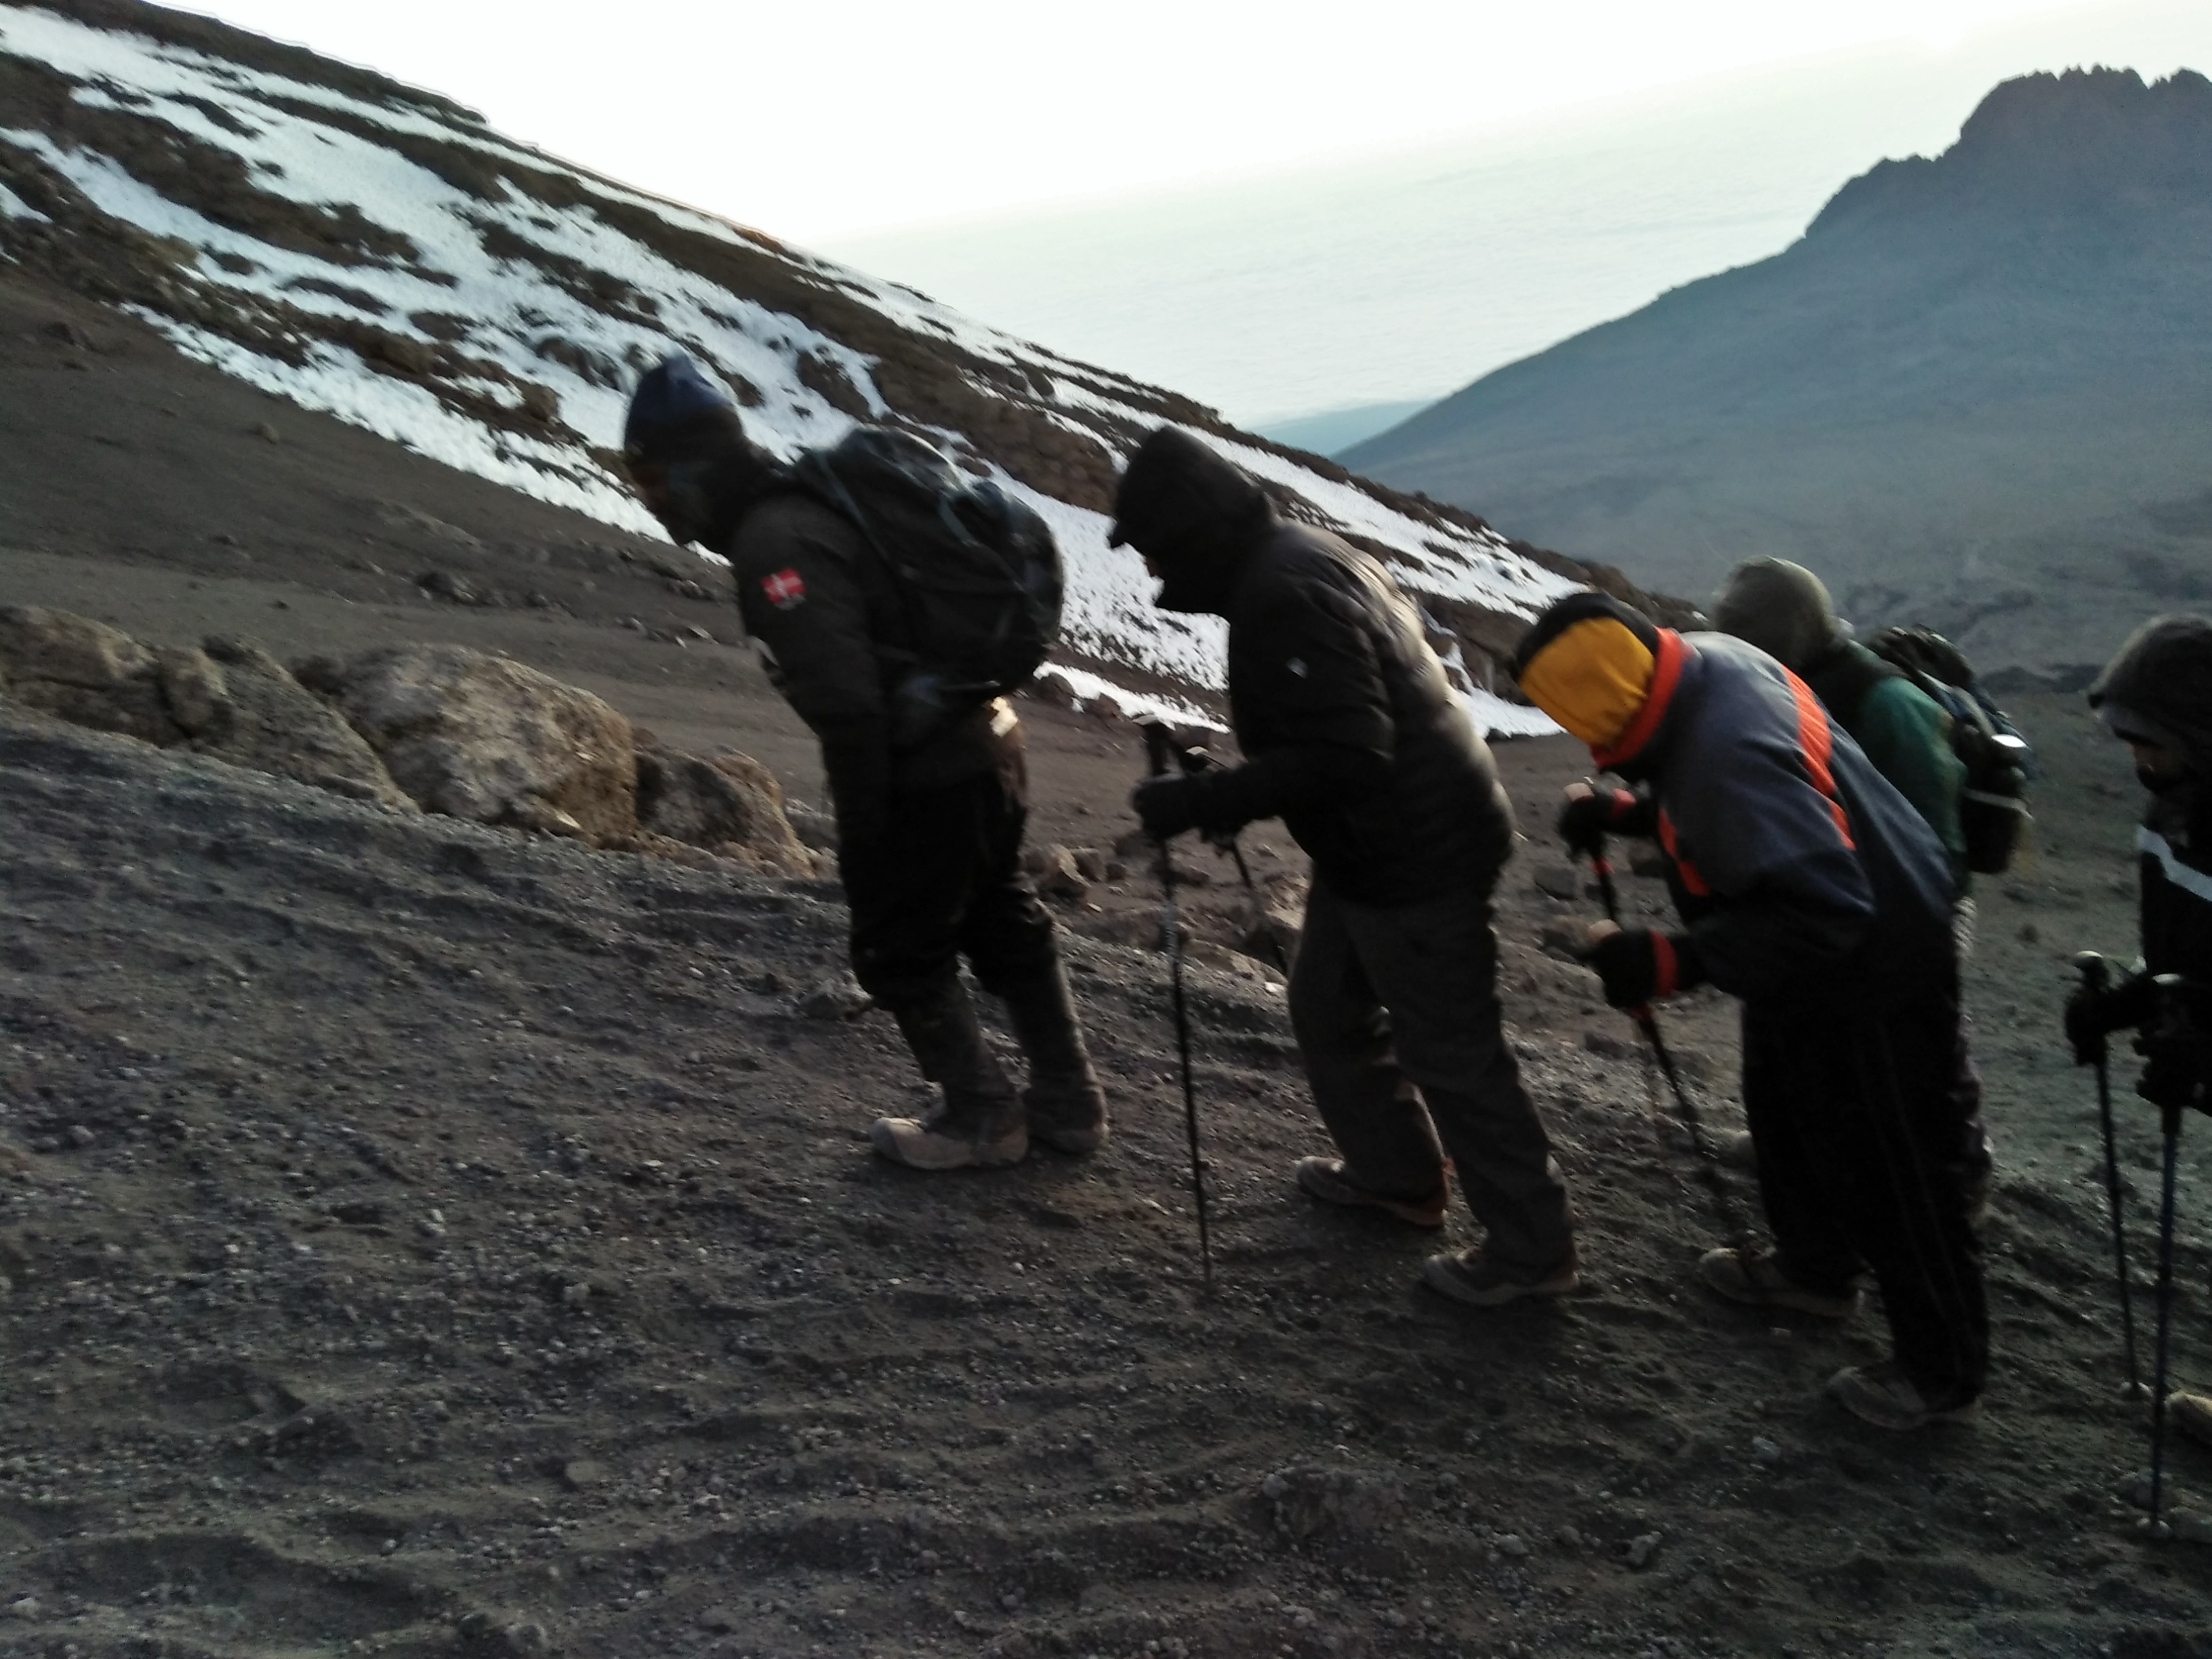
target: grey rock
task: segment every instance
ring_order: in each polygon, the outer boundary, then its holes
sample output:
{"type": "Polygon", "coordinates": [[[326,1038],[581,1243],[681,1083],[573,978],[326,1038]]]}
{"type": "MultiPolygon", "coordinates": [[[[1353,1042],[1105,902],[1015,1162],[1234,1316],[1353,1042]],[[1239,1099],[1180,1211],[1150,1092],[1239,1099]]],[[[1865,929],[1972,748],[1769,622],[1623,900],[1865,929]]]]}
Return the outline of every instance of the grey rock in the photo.
{"type": "Polygon", "coordinates": [[[1630,1541],[1626,1553],[1626,1565],[1632,1571],[1642,1571],[1651,1563],[1661,1546],[1663,1538],[1659,1532],[1652,1531],[1640,1535],[1630,1541]]]}
{"type": "Polygon", "coordinates": [[[1297,1539],[1328,1532],[1355,1537],[1384,1530],[1404,1510],[1406,1497],[1403,1483],[1386,1473],[1309,1464],[1289,1467],[1272,1473],[1261,1482],[1261,1497],[1271,1505],[1275,1528],[1297,1539]]]}

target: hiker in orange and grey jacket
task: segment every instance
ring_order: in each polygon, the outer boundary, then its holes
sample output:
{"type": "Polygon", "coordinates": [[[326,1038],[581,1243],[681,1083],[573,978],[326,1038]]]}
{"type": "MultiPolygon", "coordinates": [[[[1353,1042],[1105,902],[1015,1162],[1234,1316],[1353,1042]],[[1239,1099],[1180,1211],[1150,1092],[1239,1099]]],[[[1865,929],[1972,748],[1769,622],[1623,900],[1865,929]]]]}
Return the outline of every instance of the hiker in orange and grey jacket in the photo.
{"type": "Polygon", "coordinates": [[[1882,1291],[1895,1349],[1892,1362],[1838,1372],[1829,1392],[1862,1419],[1900,1431],[1969,1414],[1979,1399],[1988,1365],[1987,1314],[1978,1246],[1968,1221],[1960,1103],[1946,1086],[1960,990],[1951,939],[1950,865],[1934,831],[1829,719],[1811,691],[1764,653],[1721,635],[1680,635],[1607,596],[1585,592],[1561,601],[1539,619],[1516,653],[1514,675],[1532,702],[1590,746],[1595,764],[1642,787],[1640,792],[1571,791],[1560,823],[1569,845],[1587,847],[1607,832],[1656,836],[1684,927],[1677,932],[1594,926],[1588,955],[1613,1006],[1632,1009],[1707,981],[1741,1001],[1747,1052],[1765,1054],[1781,1071],[1760,1093],[1772,1116],[1758,1126],[1760,1188],[1775,1244],[1771,1250],[1715,1249],[1699,1265],[1705,1282],[1737,1301],[1846,1317],[1856,1305],[1856,1277],[1870,1267],[1882,1291]]]}

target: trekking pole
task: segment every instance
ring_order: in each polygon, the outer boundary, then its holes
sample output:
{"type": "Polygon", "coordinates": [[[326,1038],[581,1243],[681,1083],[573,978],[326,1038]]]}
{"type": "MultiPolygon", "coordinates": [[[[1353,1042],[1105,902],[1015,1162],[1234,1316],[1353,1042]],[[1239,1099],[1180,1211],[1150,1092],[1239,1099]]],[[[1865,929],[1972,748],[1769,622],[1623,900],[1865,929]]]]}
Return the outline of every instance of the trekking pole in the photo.
{"type": "MultiPolygon", "coordinates": [[[[2094,1054],[2108,1202],[2116,1267],[2116,1279],[2121,1315],[2129,1398],[2142,1398],[2143,1391],[2140,1376],[2124,1235],[2122,1188],[2117,1163],[2115,1128],[2110,1095],[2108,1056],[2105,1039],[2100,1036],[2094,1054]]],[[[2076,954],[2070,962],[2091,992],[2102,994],[2108,986],[2108,963],[2098,953],[2086,951],[2076,954]]]]}
{"type": "MultiPolygon", "coordinates": [[[[1701,1116],[1681,1081],[1672,1054],[1662,1037],[1653,1010],[1647,1003],[1626,1011],[1642,1033],[1675,1101],[1682,1123],[1690,1138],[1701,1175],[1712,1194],[1722,1225],[1747,1252],[1749,1249],[1750,1230],[1740,1217],[1733,1195],[1719,1167],[1718,1156],[1707,1137],[1701,1116]]],[[[1590,850],[1590,861],[1608,921],[1620,926],[1620,905],[1613,871],[1601,840],[1590,850]]]]}
{"type": "MultiPolygon", "coordinates": [[[[2165,1539],[2172,1530],[2160,1521],[2172,1290],[2173,1240],[2178,1146],[2180,1135],[2182,1103],[2160,1100],[2162,1161],[2153,1392],[2152,1451],[2148,1534],[2154,1541],[2165,1539]]],[[[2177,1017],[2170,1012],[2183,982],[2179,975],[2160,975],[2155,981],[2161,1006],[2158,1019],[2160,1025],[2177,1017]]]]}
{"type": "MultiPolygon", "coordinates": [[[[1192,1182],[1205,1286],[1210,1293],[1212,1285],[1209,1219],[1200,1152],[1174,869],[1169,837],[1154,837],[1163,900],[1163,935],[1170,965],[1172,1014],[1175,1022],[1192,1182]]],[[[1174,758],[1166,729],[1155,723],[1144,726],[1151,776],[1170,775],[1174,758]]]]}

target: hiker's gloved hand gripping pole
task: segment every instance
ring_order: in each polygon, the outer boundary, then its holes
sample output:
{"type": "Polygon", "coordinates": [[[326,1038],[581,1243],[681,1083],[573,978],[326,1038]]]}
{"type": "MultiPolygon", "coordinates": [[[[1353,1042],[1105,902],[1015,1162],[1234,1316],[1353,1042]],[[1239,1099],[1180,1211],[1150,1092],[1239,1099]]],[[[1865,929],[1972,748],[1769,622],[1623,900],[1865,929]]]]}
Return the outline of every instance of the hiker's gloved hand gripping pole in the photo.
{"type": "MultiPolygon", "coordinates": [[[[1211,1291],[1210,1227],[1196,1110],[1188,1016],[1182,969],[1182,955],[1170,836],[1155,834],[1153,839],[1163,898],[1163,943],[1170,961],[1171,1006],[1176,1030],[1194,1196],[1205,1285],[1211,1291]]],[[[1176,775],[1176,756],[1167,729],[1155,723],[1144,726],[1149,778],[1157,779],[1176,775]]]]}
{"type": "MultiPolygon", "coordinates": [[[[1748,1249],[1749,1228],[1740,1215],[1698,1109],[1683,1085],[1673,1056],[1662,1036],[1653,1010],[1647,1000],[1624,1009],[1638,1027],[1668,1085],[1695,1152],[1701,1176],[1711,1190],[1724,1232],[1748,1249]]],[[[1571,849],[1583,851],[1588,855],[1607,921],[1614,928],[1611,939],[1622,939],[1619,894],[1613,867],[1607,855],[1605,823],[1612,811],[1611,803],[1591,789],[1585,795],[1570,792],[1568,805],[1562,813],[1561,830],[1571,849]]],[[[1606,949],[1607,941],[1600,940],[1584,958],[1606,949]]]]}

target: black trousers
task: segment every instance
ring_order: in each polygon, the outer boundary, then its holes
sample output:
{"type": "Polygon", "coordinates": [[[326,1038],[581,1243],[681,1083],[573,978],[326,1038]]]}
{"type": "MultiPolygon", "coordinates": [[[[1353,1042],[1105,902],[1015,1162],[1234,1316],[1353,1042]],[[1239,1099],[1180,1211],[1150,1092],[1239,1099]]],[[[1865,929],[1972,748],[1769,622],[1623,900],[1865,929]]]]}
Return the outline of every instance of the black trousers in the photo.
{"type": "Polygon", "coordinates": [[[851,962],[860,986],[893,1012],[928,1004],[953,988],[963,956],[983,987],[998,995],[1028,975],[1051,970],[1057,958],[1054,922],[1019,867],[1026,816],[1026,780],[1020,756],[1009,755],[996,770],[933,788],[901,792],[892,799],[889,817],[892,828],[883,844],[842,871],[850,912],[851,962]]]}
{"type": "Polygon", "coordinates": [[[1742,1009],[1743,1098],[1756,1149],[1761,1195],[1784,1272],[1808,1288],[1842,1294],[1859,1272],[1870,1267],[1881,1289],[1899,1369],[1930,1403],[1948,1407],[1978,1396],[1987,1376],[1990,1333],[1979,1244],[1968,1221],[1969,1121],[1978,1107],[1978,1088],[1962,1060],[1962,1033],[1955,980],[1947,991],[1886,1010],[1779,1010],[1747,1002],[1742,1009]]]}
{"type": "Polygon", "coordinates": [[[1471,890],[1388,909],[1347,902],[1317,879],[1310,896],[1288,994],[1289,1011],[1317,1109],[1353,1181],[1374,1191],[1411,1197],[1437,1190],[1448,1151],[1468,1206],[1487,1231],[1485,1251],[1510,1266],[1543,1270],[1560,1261],[1573,1239],[1569,1200],[1540,1119],[1504,1036],[1496,985],[1496,946],[1486,896],[1471,890]]]}

